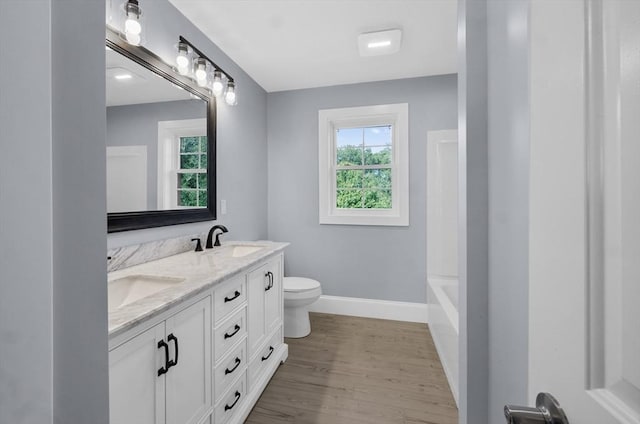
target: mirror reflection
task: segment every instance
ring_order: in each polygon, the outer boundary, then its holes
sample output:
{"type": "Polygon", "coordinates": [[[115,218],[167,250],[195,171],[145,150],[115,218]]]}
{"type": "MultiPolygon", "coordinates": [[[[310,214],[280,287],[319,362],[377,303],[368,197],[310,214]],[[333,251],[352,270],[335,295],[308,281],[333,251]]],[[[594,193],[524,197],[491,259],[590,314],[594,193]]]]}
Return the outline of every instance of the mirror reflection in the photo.
{"type": "Polygon", "coordinates": [[[207,102],[108,47],[106,53],[107,153],[107,207],[109,213],[207,208],[207,102]]]}

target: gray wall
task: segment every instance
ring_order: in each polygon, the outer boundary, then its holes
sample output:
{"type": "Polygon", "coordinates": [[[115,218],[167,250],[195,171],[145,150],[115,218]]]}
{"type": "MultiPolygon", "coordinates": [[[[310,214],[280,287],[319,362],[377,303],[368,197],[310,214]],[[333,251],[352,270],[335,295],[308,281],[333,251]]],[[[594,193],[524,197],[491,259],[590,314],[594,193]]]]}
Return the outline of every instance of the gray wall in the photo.
{"type": "Polygon", "coordinates": [[[509,2],[489,0],[460,0],[460,28],[465,35],[460,51],[460,127],[467,129],[460,131],[461,183],[461,223],[466,229],[461,232],[460,364],[461,368],[461,387],[466,387],[466,392],[461,392],[460,414],[462,423],[478,424],[503,422],[503,406],[508,403],[527,405],[534,400],[527,398],[528,376],[528,246],[529,146],[529,35],[528,30],[529,0],[517,0],[509,2]]]}
{"type": "Polygon", "coordinates": [[[53,359],[52,322],[52,243],[51,130],[51,80],[42,76],[48,74],[51,64],[48,40],[51,27],[49,2],[26,2],[18,0],[12,2],[0,1],[0,122],[0,206],[0,340],[2,340],[0,368],[0,423],[52,423],[52,366],[53,359]],[[12,66],[23,61],[25,50],[39,58],[39,67],[12,66]],[[23,33],[25,16],[29,16],[30,31],[24,32],[19,44],[14,42],[15,33],[23,33]],[[27,152],[38,152],[29,156],[29,160],[24,160],[27,152]],[[47,101],[33,101],[42,97],[47,101]]]}
{"type": "Polygon", "coordinates": [[[206,103],[199,100],[183,100],[179,101],[140,104],[106,107],[107,127],[107,146],[147,145],[147,209],[152,210],[158,209],[157,201],[158,151],[158,121],[206,118],[207,114],[206,103]]]}
{"type": "Polygon", "coordinates": [[[529,0],[513,0],[509,2],[488,1],[487,5],[488,73],[488,92],[489,214],[489,350],[491,377],[489,383],[489,423],[500,422],[503,418],[502,407],[506,404],[533,404],[534,399],[528,399],[528,319],[529,203],[530,121],[529,92],[529,0]]]}
{"type": "Polygon", "coordinates": [[[321,282],[324,294],[342,296],[426,303],[426,147],[427,131],[456,128],[456,75],[440,76],[271,93],[268,97],[269,185],[269,239],[287,241],[293,244],[287,251],[285,262],[285,274],[316,278],[321,282]],[[410,227],[389,227],[326,225],[319,225],[318,194],[318,110],[321,109],[409,102],[410,196],[410,227]]]}
{"type": "Polygon", "coordinates": [[[105,237],[105,185],[103,43],[104,2],[100,1],[10,1],[0,2],[0,119],[2,154],[0,158],[0,327],[2,359],[0,363],[0,423],[108,423],[108,384],[105,237]],[[37,67],[14,66],[24,62],[25,52],[39,59],[37,67]],[[25,16],[29,22],[29,31],[24,31],[25,16]],[[20,42],[15,44],[15,35],[20,33],[20,42]]]}
{"type": "MultiPolygon", "coordinates": [[[[226,225],[230,231],[226,239],[246,240],[263,239],[267,237],[267,140],[267,93],[166,0],[155,0],[141,3],[145,17],[146,31],[145,46],[169,63],[173,63],[176,55],[175,46],[181,34],[233,76],[237,84],[238,105],[230,107],[223,102],[218,102],[217,129],[217,180],[218,198],[227,200],[228,215],[218,215],[217,222],[226,225]]],[[[149,241],[204,232],[210,228],[214,222],[207,222],[111,234],[108,237],[108,246],[112,248],[149,241]]],[[[115,1],[111,4],[115,14],[122,3],[115,1]]]]}
{"type": "Polygon", "coordinates": [[[459,411],[459,423],[464,424],[489,424],[488,384],[489,380],[488,299],[489,295],[488,280],[488,201],[489,189],[488,182],[487,87],[486,0],[459,0],[458,42],[459,52],[459,88],[458,93],[459,147],[459,263],[459,372],[460,376],[459,411]]]}

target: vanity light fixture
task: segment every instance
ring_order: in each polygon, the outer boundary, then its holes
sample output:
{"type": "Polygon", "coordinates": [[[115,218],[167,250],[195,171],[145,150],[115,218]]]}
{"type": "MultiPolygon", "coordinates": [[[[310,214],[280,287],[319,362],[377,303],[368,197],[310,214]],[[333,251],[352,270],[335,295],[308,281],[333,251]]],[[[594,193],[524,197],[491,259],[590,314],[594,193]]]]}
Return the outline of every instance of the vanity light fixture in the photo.
{"type": "Polygon", "coordinates": [[[179,42],[177,46],[178,52],[176,59],[176,63],[178,68],[178,70],[181,75],[188,75],[189,71],[190,71],[189,66],[190,62],[189,53],[189,49],[187,44],[179,42]]]}
{"type": "Polygon", "coordinates": [[[177,68],[181,75],[189,76],[196,81],[200,87],[209,87],[214,96],[218,97],[224,93],[225,102],[229,105],[233,105],[237,104],[237,100],[236,85],[234,79],[219,66],[205,55],[186,39],[180,35],[177,47],[178,52],[176,59],[177,68]],[[193,74],[188,65],[193,62],[193,74]],[[224,77],[227,79],[227,86],[225,91],[224,77]],[[189,61],[190,53],[194,59],[189,61]],[[211,69],[213,71],[211,76],[211,69]]]}
{"type": "Polygon", "coordinates": [[[234,81],[229,81],[227,85],[227,90],[225,94],[225,101],[228,105],[232,106],[236,104],[237,100],[235,90],[235,85],[234,81]]]}
{"type": "Polygon", "coordinates": [[[222,75],[220,71],[216,70],[214,73],[212,85],[212,91],[214,95],[214,96],[218,97],[219,96],[223,93],[224,89],[224,85],[222,81],[222,75]]]}
{"type": "Polygon", "coordinates": [[[207,61],[200,57],[196,59],[194,69],[195,67],[195,75],[197,83],[200,87],[207,87],[207,78],[208,74],[207,67],[207,61]]]}
{"type": "Polygon", "coordinates": [[[125,16],[124,31],[125,38],[128,43],[134,45],[140,45],[142,40],[142,24],[141,22],[142,10],[139,5],[138,0],[128,0],[124,5],[125,16]]]}

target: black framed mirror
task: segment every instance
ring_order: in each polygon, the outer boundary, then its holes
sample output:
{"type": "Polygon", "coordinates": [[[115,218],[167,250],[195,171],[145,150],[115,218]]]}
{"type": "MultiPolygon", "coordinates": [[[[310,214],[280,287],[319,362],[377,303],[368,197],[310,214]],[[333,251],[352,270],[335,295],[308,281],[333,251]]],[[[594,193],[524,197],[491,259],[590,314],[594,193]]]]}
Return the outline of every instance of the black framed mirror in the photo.
{"type": "Polygon", "coordinates": [[[216,218],[216,101],[207,88],[199,87],[193,80],[180,74],[152,52],[143,47],[130,45],[123,40],[118,32],[107,27],[106,37],[107,157],[107,205],[109,233],[211,220],[216,218]]]}

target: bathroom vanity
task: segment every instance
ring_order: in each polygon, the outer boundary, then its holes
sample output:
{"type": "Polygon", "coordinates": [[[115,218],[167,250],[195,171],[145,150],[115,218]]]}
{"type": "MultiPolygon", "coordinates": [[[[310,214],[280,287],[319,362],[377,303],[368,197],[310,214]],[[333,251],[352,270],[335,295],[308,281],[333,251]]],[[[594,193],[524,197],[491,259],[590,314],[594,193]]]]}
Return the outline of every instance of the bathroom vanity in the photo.
{"type": "Polygon", "coordinates": [[[279,365],[287,358],[288,350],[283,338],[283,250],[288,243],[260,242],[234,243],[201,252],[186,252],[109,273],[109,336],[110,420],[111,424],[201,424],[242,423],[279,365]]]}

